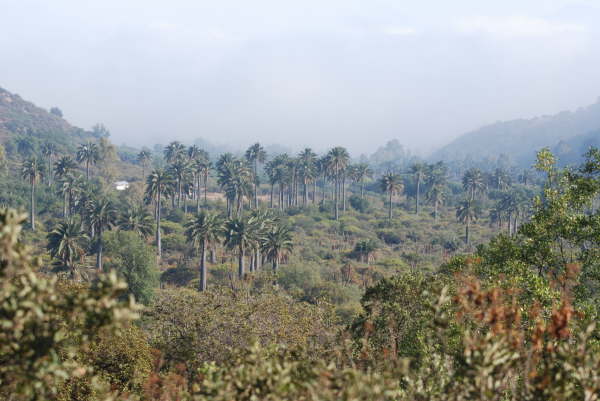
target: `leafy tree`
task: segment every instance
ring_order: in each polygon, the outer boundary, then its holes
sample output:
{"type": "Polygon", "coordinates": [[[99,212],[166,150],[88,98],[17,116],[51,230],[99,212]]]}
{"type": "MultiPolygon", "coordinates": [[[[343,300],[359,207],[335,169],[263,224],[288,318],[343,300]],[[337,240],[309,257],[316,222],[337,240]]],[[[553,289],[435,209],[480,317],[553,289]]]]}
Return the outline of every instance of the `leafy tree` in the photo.
{"type": "Polygon", "coordinates": [[[202,211],[189,222],[186,225],[186,235],[188,242],[194,243],[194,246],[200,249],[200,264],[199,269],[200,277],[199,290],[204,292],[207,288],[206,250],[209,246],[218,242],[223,232],[223,222],[219,216],[208,211],[202,211]]]}
{"type": "Polygon", "coordinates": [[[38,178],[42,175],[43,169],[43,165],[41,165],[36,157],[33,157],[23,163],[21,174],[23,179],[28,180],[30,185],[30,221],[32,230],[35,230],[36,226],[35,211],[35,193],[36,185],[38,178]]]}
{"type": "Polygon", "coordinates": [[[60,118],[63,118],[63,113],[61,109],[57,107],[51,107],[50,109],[50,113],[60,118]]]}
{"type": "Polygon", "coordinates": [[[359,261],[361,260],[368,264],[370,263],[372,254],[376,251],[379,247],[376,241],[371,239],[363,240],[356,243],[354,249],[354,254],[358,256],[359,261]]]}
{"type": "Polygon", "coordinates": [[[159,272],[156,263],[156,259],[150,246],[139,236],[135,233],[130,231],[114,231],[107,235],[106,244],[106,249],[107,261],[106,266],[108,270],[114,269],[121,276],[126,280],[128,288],[127,292],[135,297],[136,301],[140,302],[144,304],[149,304],[153,297],[155,288],[159,285],[159,272]]]}
{"type": "Polygon", "coordinates": [[[17,151],[21,156],[23,159],[30,157],[34,154],[35,148],[34,144],[31,140],[30,138],[23,137],[19,137],[15,140],[16,144],[17,151]]]}
{"type": "Polygon", "coordinates": [[[380,186],[383,191],[389,193],[389,200],[388,219],[390,223],[392,219],[393,199],[393,195],[402,192],[403,188],[403,184],[400,175],[396,173],[392,172],[388,172],[382,176],[380,180],[380,186]]]}

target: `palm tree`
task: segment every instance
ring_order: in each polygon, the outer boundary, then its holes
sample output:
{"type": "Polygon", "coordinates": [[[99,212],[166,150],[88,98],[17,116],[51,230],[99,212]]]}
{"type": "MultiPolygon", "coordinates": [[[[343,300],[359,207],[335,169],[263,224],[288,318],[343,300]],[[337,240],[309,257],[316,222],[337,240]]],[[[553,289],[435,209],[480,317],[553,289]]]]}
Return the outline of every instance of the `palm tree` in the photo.
{"type": "Polygon", "coordinates": [[[477,220],[479,214],[477,208],[473,200],[465,200],[460,203],[456,213],[457,218],[459,222],[465,224],[465,241],[467,245],[470,243],[470,224],[477,220]]]}
{"type": "Polygon", "coordinates": [[[366,163],[360,163],[353,166],[352,171],[351,177],[355,182],[360,184],[360,193],[361,199],[364,198],[364,180],[367,178],[371,178],[373,173],[368,164],[366,163]]]}
{"type": "Polygon", "coordinates": [[[117,217],[117,213],[115,208],[111,201],[105,198],[95,201],[91,201],[88,206],[88,215],[90,224],[94,231],[96,238],[96,267],[98,270],[102,270],[103,244],[103,233],[106,229],[110,229],[116,222],[117,217]]]}
{"type": "MultiPolygon", "coordinates": [[[[207,155],[194,160],[192,167],[196,175],[198,191],[199,193],[200,182],[201,177],[203,181],[204,193],[204,203],[207,204],[207,196],[208,176],[212,167],[212,165],[207,155]]],[[[197,196],[197,212],[200,213],[200,195],[198,192],[197,196]]]]}
{"type": "Polygon", "coordinates": [[[61,265],[69,270],[71,274],[71,278],[75,279],[77,270],[76,267],[76,261],[82,258],[85,253],[85,244],[87,237],[81,229],[81,225],[71,220],[59,223],[47,236],[47,248],[50,253],[51,257],[57,259],[61,265]]]}
{"type": "Polygon", "coordinates": [[[184,158],[186,150],[186,147],[178,141],[174,141],[165,147],[164,152],[164,156],[167,163],[172,163],[180,159],[184,158]]]}
{"type": "Polygon", "coordinates": [[[221,163],[218,167],[218,179],[220,186],[224,189],[228,204],[228,215],[230,217],[235,206],[235,215],[239,216],[242,211],[244,195],[249,198],[251,194],[251,180],[252,174],[246,163],[238,159],[234,158],[221,163]]]}
{"type": "MultiPolygon", "coordinates": [[[[303,185],[303,206],[306,206],[308,203],[308,185],[312,182],[316,182],[316,154],[309,148],[305,148],[298,156],[298,173],[303,185]]],[[[316,191],[313,191],[313,202],[316,195],[316,191]]]]}
{"type": "Polygon", "coordinates": [[[493,185],[499,190],[503,191],[507,190],[511,183],[511,179],[510,176],[507,171],[501,168],[497,168],[494,172],[493,176],[492,177],[493,181],[493,185]]]}
{"type": "Polygon", "coordinates": [[[138,163],[142,166],[142,179],[143,179],[147,178],[145,174],[146,168],[152,157],[150,151],[143,149],[145,150],[142,150],[138,153],[137,158],[138,163]]]}
{"type": "Polygon", "coordinates": [[[202,150],[196,145],[193,145],[189,147],[187,151],[188,160],[191,162],[198,159],[201,155],[202,150]]]}
{"type": "Polygon", "coordinates": [[[41,151],[43,156],[47,158],[48,172],[48,184],[51,185],[53,176],[52,171],[53,157],[57,154],[57,149],[56,147],[53,143],[47,142],[43,144],[41,151]]]}
{"type": "Polygon", "coordinates": [[[64,200],[63,213],[63,217],[66,219],[71,213],[73,206],[74,201],[77,196],[82,192],[84,185],[84,181],[80,174],[76,174],[68,171],[68,173],[60,175],[60,186],[57,191],[62,195],[64,200]]]}
{"type": "Polygon", "coordinates": [[[160,259],[162,255],[161,236],[161,230],[160,226],[161,218],[161,203],[163,195],[168,195],[173,192],[173,178],[165,169],[156,169],[148,176],[146,184],[146,198],[148,202],[155,202],[155,209],[156,227],[155,234],[157,250],[157,255],[160,259]]]}
{"type": "Polygon", "coordinates": [[[100,157],[98,147],[95,143],[87,142],[87,143],[79,145],[78,150],[77,148],[76,158],[79,163],[85,162],[86,175],[86,179],[90,180],[89,179],[89,169],[91,164],[96,164],[100,157]]]}
{"type": "Polygon", "coordinates": [[[354,253],[364,262],[368,265],[371,259],[371,256],[378,248],[377,242],[371,239],[367,239],[369,240],[364,240],[357,242],[354,248],[354,253]]]}
{"type": "Polygon", "coordinates": [[[393,195],[402,192],[403,188],[403,184],[400,175],[396,173],[390,171],[383,175],[380,181],[380,186],[383,191],[389,193],[389,201],[388,220],[390,223],[392,219],[393,199],[393,195]]]}
{"type": "Polygon", "coordinates": [[[177,188],[177,207],[180,207],[183,194],[183,186],[185,182],[189,180],[191,171],[190,165],[186,160],[182,158],[178,158],[171,164],[169,168],[169,172],[174,179],[175,177],[177,188]]]}
{"type": "Polygon", "coordinates": [[[422,180],[426,177],[426,175],[428,168],[426,164],[418,162],[412,165],[410,171],[413,175],[415,179],[416,184],[415,207],[415,213],[418,214],[419,212],[420,188],[422,180]]]}
{"type": "Polygon", "coordinates": [[[471,168],[465,172],[462,181],[464,190],[468,192],[470,201],[474,201],[476,193],[482,193],[485,188],[485,184],[482,172],[476,168],[471,168]]]}
{"type": "Polygon", "coordinates": [[[236,217],[227,221],[224,228],[224,243],[229,249],[233,249],[237,248],[238,252],[238,275],[240,279],[244,277],[245,273],[245,269],[244,260],[246,249],[259,239],[260,234],[254,218],[250,217],[236,217]]]}
{"type": "Polygon", "coordinates": [[[291,252],[293,248],[293,242],[292,231],[288,226],[281,224],[275,224],[271,229],[267,231],[261,241],[261,250],[266,256],[268,260],[272,262],[273,271],[277,273],[279,266],[280,260],[282,256],[291,252]]]}
{"type": "Polygon", "coordinates": [[[149,237],[153,231],[153,219],[151,215],[145,207],[140,205],[141,206],[130,206],[120,217],[118,221],[118,227],[123,230],[132,231],[144,238],[149,237]]]}
{"type": "Polygon", "coordinates": [[[259,183],[258,180],[258,163],[263,164],[266,160],[266,153],[263,147],[258,143],[256,143],[247,149],[245,156],[248,162],[252,164],[253,168],[253,185],[254,207],[257,208],[258,206],[257,187],[259,183]]]}
{"type": "Polygon", "coordinates": [[[189,242],[192,242],[196,247],[200,249],[200,264],[199,268],[200,274],[200,280],[199,291],[205,291],[207,287],[206,252],[207,247],[217,242],[223,231],[223,222],[219,216],[209,211],[202,211],[189,222],[186,225],[186,236],[189,242]]]}
{"type": "Polygon", "coordinates": [[[445,193],[444,186],[437,184],[433,184],[428,190],[426,194],[427,201],[434,207],[434,220],[437,221],[438,215],[438,209],[443,203],[445,199],[445,193]]]}
{"type": "Polygon", "coordinates": [[[42,172],[43,165],[40,165],[38,160],[36,157],[32,157],[27,161],[23,163],[22,170],[22,178],[28,180],[30,185],[30,214],[31,226],[32,230],[35,230],[35,195],[36,183],[39,176],[41,176],[42,172]]]}
{"type": "Polygon", "coordinates": [[[75,160],[69,156],[62,156],[54,165],[54,174],[58,179],[62,179],[68,174],[72,172],[77,166],[75,160]]]}
{"type": "Polygon", "coordinates": [[[335,183],[334,196],[334,208],[335,220],[338,220],[339,216],[339,210],[338,201],[340,193],[342,190],[341,185],[343,176],[349,160],[349,155],[346,149],[342,147],[335,147],[328,152],[327,159],[327,164],[329,172],[335,183]]]}

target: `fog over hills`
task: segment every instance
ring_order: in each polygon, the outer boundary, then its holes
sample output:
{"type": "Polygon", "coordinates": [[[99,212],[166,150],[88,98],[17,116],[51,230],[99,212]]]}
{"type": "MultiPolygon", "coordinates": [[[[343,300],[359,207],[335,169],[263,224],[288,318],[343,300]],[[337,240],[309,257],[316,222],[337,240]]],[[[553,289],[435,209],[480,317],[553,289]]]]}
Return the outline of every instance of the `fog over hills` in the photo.
{"type": "Polygon", "coordinates": [[[500,122],[483,127],[463,135],[434,153],[431,158],[435,160],[460,160],[470,157],[474,159],[492,158],[504,153],[515,162],[522,165],[530,164],[534,160],[536,151],[543,147],[556,148],[558,156],[563,156],[571,161],[580,157],[590,145],[598,142],[600,135],[600,97],[597,102],[589,106],[580,108],[575,111],[566,111],[553,115],[548,115],[527,119],[522,119],[500,122]]]}

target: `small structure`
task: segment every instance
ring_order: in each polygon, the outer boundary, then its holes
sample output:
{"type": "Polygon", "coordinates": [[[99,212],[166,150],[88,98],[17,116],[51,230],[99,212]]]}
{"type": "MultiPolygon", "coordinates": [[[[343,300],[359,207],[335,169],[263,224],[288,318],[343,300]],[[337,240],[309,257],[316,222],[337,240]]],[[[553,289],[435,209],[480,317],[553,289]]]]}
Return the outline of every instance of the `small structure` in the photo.
{"type": "Polygon", "coordinates": [[[130,185],[129,182],[125,181],[118,181],[114,183],[114,186],[117,191],[122,191],[128,189],[130,185]]]}

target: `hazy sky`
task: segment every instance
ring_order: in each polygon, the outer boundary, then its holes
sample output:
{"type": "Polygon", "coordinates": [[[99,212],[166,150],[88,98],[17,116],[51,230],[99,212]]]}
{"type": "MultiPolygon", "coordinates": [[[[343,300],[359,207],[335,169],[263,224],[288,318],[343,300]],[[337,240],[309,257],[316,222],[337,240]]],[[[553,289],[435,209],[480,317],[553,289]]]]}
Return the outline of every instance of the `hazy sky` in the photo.
{"type": "Polygon", "coordinates": [[[548,114],[593,103],[600,94],[600,0],[565,0],[421,0],[417,1],[365,0],[240,1],[164,0],[0,0],[0,85],[43,107],[59,106],[69,121],[86,129],[101,121],[111,130],[113,142],[135,145],[161,143],[174,139],[189,141],[200,136],[212,142],[246,145],[253,141],[286,144],[295,148],[305,145],[320,149],[341,143],[354,153],[369,152],[393,137],[409,147],[425,152],[469,130],[500,120],[548,114]]]}

